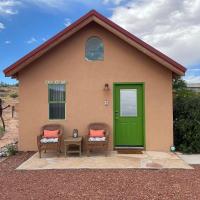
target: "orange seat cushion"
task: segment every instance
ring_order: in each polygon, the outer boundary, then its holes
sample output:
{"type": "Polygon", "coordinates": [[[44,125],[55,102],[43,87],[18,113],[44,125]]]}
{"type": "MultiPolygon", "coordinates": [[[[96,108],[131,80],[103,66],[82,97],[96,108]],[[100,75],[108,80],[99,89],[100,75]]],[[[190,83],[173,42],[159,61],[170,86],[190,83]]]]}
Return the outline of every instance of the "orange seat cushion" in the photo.
{"type": "Polygon", "coordinates": [[[90,137],[104,137],[105,135],[104,136],[105,131],[103,130],[92,130],[91,128],[90,133],[90,137]]]}
{"type": "Polygon", "coordinates": [[[58,136],[59,130],[44,130],[44,134],[43,137],[48,138],[57,138],[58,136]]]}

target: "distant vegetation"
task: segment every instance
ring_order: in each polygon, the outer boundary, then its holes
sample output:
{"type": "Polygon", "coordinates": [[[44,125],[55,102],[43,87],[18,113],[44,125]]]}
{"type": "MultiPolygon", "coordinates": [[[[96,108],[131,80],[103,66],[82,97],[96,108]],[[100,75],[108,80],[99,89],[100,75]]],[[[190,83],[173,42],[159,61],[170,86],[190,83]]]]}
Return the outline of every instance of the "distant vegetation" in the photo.
{"type": "Polygon", "coordinates": [[[175,79],[173,83],[174,95],[174,113],[173,111],[174,117],[174,140],[177,150],[181,151],[185,153],[200,153],[200,94],[194,92],[190,90],[188,90],[186,83],[182,79],[178,78],[176,79],[175,79]]]}
{"type": "Polygon", "coordinates": [[[17,83],[13,84],[9,84],[4,82],[0,82],[0,99],[1,97],[4,102],[5,102],[9,100],[16,100],[18,96],[18,86],[19,84],[17,83]]]}
{"type": "Polygon", "coordinates": [[[18,87],[19,85],[19,83],[12,84],[6,83],[1,81],[0,83],[0,87],[18,87]]]}
{"type": "Polygon", "coordinates": [[[13,98],[17,98],[18,96],[18,94],[17,93],[14,93],[10,94],[10,97],[13,98]]]}

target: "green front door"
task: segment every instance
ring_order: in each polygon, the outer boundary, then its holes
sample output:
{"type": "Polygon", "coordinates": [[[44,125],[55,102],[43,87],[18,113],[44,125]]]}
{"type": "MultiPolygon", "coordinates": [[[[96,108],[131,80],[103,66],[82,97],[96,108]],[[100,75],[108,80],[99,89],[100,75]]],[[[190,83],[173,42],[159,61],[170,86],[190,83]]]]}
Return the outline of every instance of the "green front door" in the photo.
{"type": "Polygon", "coordinates": [[[114,121],[115,127],[115,147],[143,147],[144,145],[144,124],[143,119],[144,121],[143,94],[143,84],[115,84],[114,87],[114,117],[115,123],[114,121]]]}

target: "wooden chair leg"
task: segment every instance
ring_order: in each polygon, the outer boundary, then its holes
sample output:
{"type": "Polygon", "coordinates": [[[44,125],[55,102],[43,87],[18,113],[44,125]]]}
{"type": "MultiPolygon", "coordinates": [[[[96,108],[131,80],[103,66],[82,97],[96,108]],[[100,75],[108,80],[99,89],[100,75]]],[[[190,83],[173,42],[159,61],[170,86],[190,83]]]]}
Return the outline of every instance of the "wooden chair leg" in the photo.
{"type": "Polygon", "coordinates": [[[61,148],[61,144],[59,144],[59,153],[62,153],[61,148]]]}
{"type": "Polygon", "coordinates": [[[63,153],[62,152],[61,149],[61,142],[59,142],[59,147],[58,151],[59,149],[59,154],[63,153]]]}
{"type": "Polygon", "coordinates": [[[91,149],[87,148],[87,155],[89,158],[90,154],[90,150],[91,149]]]}
{"type": "Polygon", "coordinates": [[[105,148],[105,155],[107,158],[108,154],[108,145],[106,145],[105,148]]]}
{"type": "Polygon", "coordinates": [[[107,158],[108,154],[108,149],[106,149],[105,151],[105,155],[107,158]]]}
{"type": "Polygon", "coordinates": [[[57,143],[57,155],[59,158],[60,152],[59,143],[58,145],[57,143]]]}
{"type": "Polygon", "coordinates": [[[67,155],[67,144],[64,144],[64,148],[65,158],[67,155]]]}
{"type": "Polygon", "coordinates": [[[41,158],[41,147],[38,143],[38,148],[39,158],[41,158]]]}
{"type": "Polygon", "coordinates": [[[41,150],[39,150],[39,158],[41,158],[41,150]]]}

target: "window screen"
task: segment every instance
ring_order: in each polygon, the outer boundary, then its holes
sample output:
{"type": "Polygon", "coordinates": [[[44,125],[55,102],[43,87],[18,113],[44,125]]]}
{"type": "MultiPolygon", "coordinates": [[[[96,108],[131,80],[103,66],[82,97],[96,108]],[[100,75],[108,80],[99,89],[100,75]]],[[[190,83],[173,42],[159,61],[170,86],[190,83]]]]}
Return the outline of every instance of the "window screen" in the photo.
{"type": "Polygon", "coordinates": [[[48,90],[49,100],[49,119],[65,119],[65,109],[66,103],[65,98],[66,94],[65,89],[65,84],[49,84],[48,90]]]}

